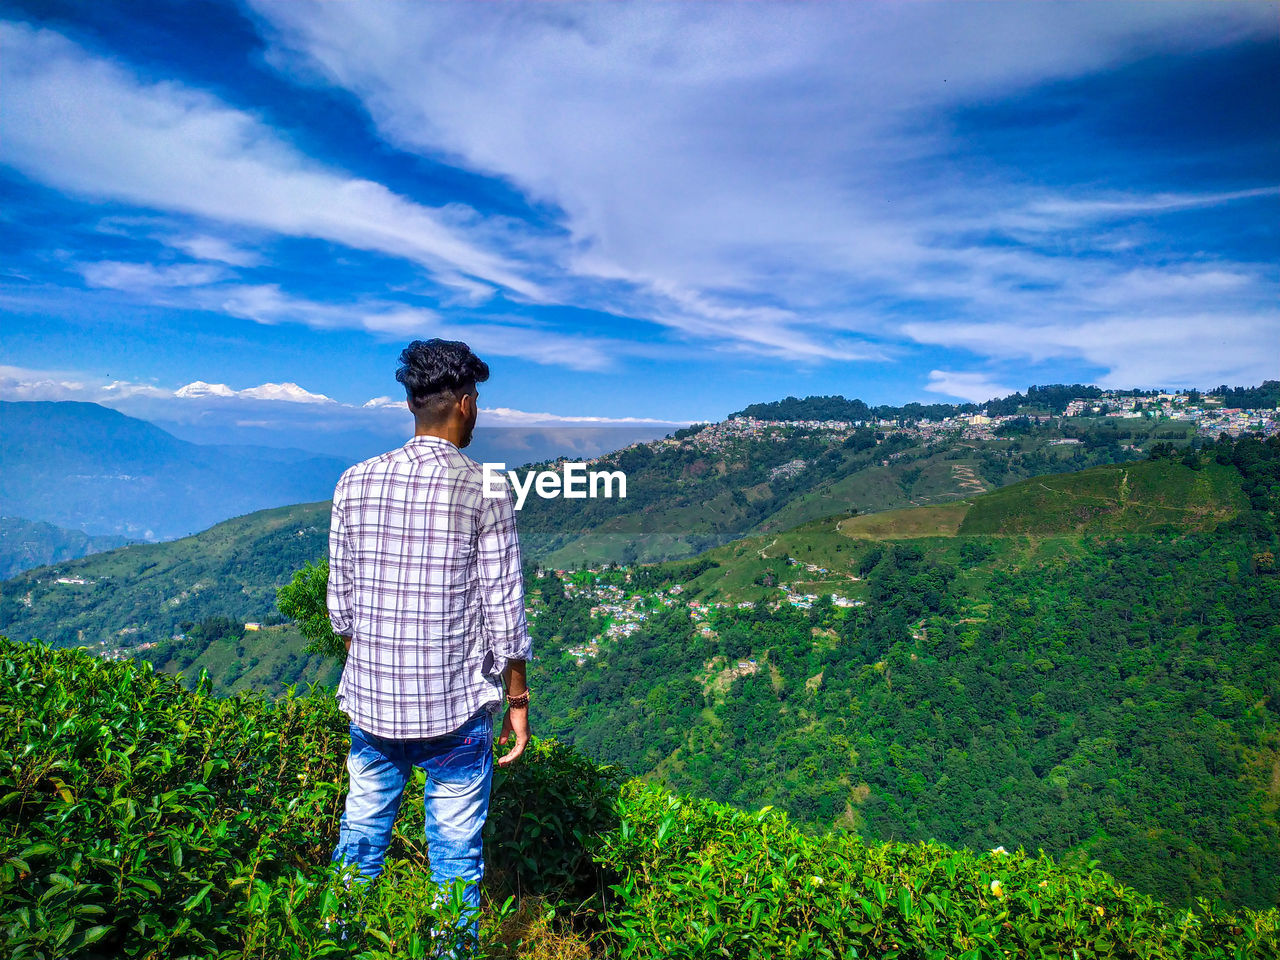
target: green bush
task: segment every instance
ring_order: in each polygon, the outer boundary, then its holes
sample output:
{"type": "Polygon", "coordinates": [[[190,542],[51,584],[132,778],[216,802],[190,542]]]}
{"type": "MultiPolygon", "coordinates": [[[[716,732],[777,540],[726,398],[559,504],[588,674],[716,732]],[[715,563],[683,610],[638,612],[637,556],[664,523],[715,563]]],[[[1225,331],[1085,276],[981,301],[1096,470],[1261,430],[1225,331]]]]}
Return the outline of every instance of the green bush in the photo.
{"type": "Polygon", "coordinates": [[[623,789],[621,827],[607,838],[601,858],[623,875],[610,916],[610,933],[621,957],[727,957],[731,958],[836,957],[917,958],[931,960],[1025,957],[1224,958],[1277,956],[1280,949],[1280,915],[1276,910],[1225,916],[1203,901],[1198,911],[1175,910],[1121,885],[1094,864],[1083,870],[1066,869],[1044,854],[960,851],[934,843],[869,844],[849,835],[806,836],[790,824],[785,815],[767,810],[751,814],[708,801],[679,799],[657,788],[632,782],[623,789]]]}
{"type": "MultiPolygon", "coordinates": [[[[107,662],[80,651],[57,651],[0,638],[0,933],[15,958],[120,957],[320,956],[340,950],[323,920],[351,912],[356,945],[370,956],[428,956],[436,938],[459,923],[460,903],[430,883],[422,835],[421,779],[416,780],[419,802],[404,804],[383,877],[360,897],[335,882],[328,865],[345,794],[344,765],[348,747],[347,720],[329,695],[213,698],[203,677],[194,694],[142,661],[107,662]]],[[[583,760],[565,748],[535,742],[525,769],[496,781],[486,848],[493,885],[539,894],[601,887],[597,869],[578,839],[611,826],[618,783],[607,771],[595,771],[596,792],[574,793],[567,780],[587,771],[583,760]]],[[[484,928],[491,934],[510,905],[487,911],[484,928]]]]}
{"type": "MultiPolygon", "coordinates": [[[[441,889],[429,880],[420,802],[404,804],[384,874],[375,884],[349,887],[327,867],[343,802],[347,723],[329,695],[209,697],[207,677],[192,691],[141,662],[100,660],[88,654],[0,639],[0,933],[12,958],[180,958],[425,957],[450,944],[466,918],[460,888],[441,889]],[[340,920],[351,939],[338,940],[340,920]]],[[[536,741],[519,765],[496,776],[486,839],[487,867],[480,956],[506,956],[517,896],[572,916],[606,955],[622,957],[1045,957],[1220,958],[1275,957],[1280,949],[1277,910],[1227,915],[1202,902],[1198,910],[1175,910],[1121,885],[1101,870],[1060,866],[1044,855],[972,853],[935,844],[867,844],[854,836],[806,836],[778,812],[747,813],[708,801],[682,799],[616,774],[551,741],[536,741]]]]}
{"type": "Polygon", "coordinates": [[[277,606],[282,616],[297,622],[300,632],[308,641],[305,651],[333,658],[344,664],[347,654],[344,642],[331,626],[327,610],[327,585],[329,570],[328,559],[322,559],[314,564],[308,563],[294,573],[290,583],[277,589],[277,606]]]}

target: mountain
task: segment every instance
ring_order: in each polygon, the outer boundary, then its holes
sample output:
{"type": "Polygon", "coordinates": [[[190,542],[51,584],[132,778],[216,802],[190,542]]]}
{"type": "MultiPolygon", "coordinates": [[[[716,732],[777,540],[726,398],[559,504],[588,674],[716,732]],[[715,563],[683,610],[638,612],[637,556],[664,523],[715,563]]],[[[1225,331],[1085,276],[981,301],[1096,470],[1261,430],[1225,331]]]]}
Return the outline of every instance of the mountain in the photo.
{"type": "Polygon", "coordinates": [[[163,641],[182,631],[181,624],[224,615],[241,622],[280,622],[275,609],[275,588],[288,582],[294,571],[326,554],[330,504],[325,502],[275,508],[224,521],[197,535],[163,543],[130,545],[116,550],[29,571],[0,585],[0,622],[8,636],[23,640],[38,638],[57,646],[84,644],[113,649],[163,641]]]}
{"type": "MultiPolygon", "coordinates": [[[[736,419],[677,431],[672,437],[604,455],[588,464],[592,471],[622,470],[628,479],[626,499],[543,499],[530,495],[520,515],[521,539],[530,555],[557,566],[604,562],[648,562],[690,556],[745,535],[779,532],[816,518],[957,501],[1028,477],[1076,471],[1091,466],[1141,459],[1156,443],[1188,443],[1196,431],[1193,422],[1141,418],[1121,421],[1105,417],[1033,418],[1009,414],[1007,419],[970,424],[966,421],[862,425],[848,421],[736,419]]],[[[556,462],[538,468],[558,469],[556,462]]]]}
{"type": "Polygon", "coordinates": [[[1096,859],[1113,876],[1177,904],[1203,897],[1262,907],[1280,899],[1280,581],[1274,558],[1280,547],[1280,438],[1213,443],[1199,457],[1157,458],[1021,482],[944,506],[816,520],[780,534],[748,537],[689,560],[650,567],[546,571],[531,581],[540,731],[672,789],[749,808],[772,804],[820,830],[839,825],[871,840],[930,840],[976,848],[1040,849],[1076,864],[1096,859]]]}
{"type": "MultiPolygon", "coordinates": [[[[944,430],[937,427],[873,428],[821,423],[730,421],[681,430],[667,439],[635,444],[590,463],[593,470],[624,469],[629,480],[626,499],[543,500],[531,494],[518,517],[525,558],[550,566],[679,558],[755,533],[775,534],[814,519],[856,513],[867,520],[916,503],[953,511],[968,497],[1030,475],[1044,477],[1116,460],[1129,462],[1155,443],[1188,439],[1191,427],[1179,423],[1076,418],[1072,421],[1012,421],[1018,432],[1006,435],[1000,423],[944,430]]],[[[56,645],[80,642],[111,646],[166,641],[182,624],[216,616],[263,623],[273,617],[275,591],[301,564],[327,555],[328,502],[251,513],[171,544],[145,545],[34,571],[0,586],[0,624],[17,639],[38,637],[56,645]]],[[[141,421],[123,420],[144,439],[172,445],[172,439],[141,421]]]]}
{"type": "MultiPolygon", "coordinates": [[[[543,500],[531,495],[518,517],[525,558],[548,565],[679,557],[755,532],[777,533],[818,517],[885,510],[915,503],[951,503],[1030,473],[1045,474],[1138,456],[1142,446],[1187,436],[1187,427],[1151,421],[1118,427],[1115,422],[1031,425],[1014,437],[998,436],[987,426],[956,434],[786,425],[757,425],[750,421],[728,421],[630,447],[595,461],[593,469],[624,468],[628,477],[627,499],[543,500]]],[[[110,647],[168,640],[184,621],[197,622],[213,615],[266,623],[273,615],[275,591],[300,565],[326,556],[329,504],[322,502],[254,512],[175,542],[144,545],[30,571],[0,587],[0,626],[19,639],[38,637],[56,645],[90,643],[110,647]]],[[[152,443],[172,444],[172,439],[141,421],[123,420],[152,443]]]]}
{"type": "Polygon", "coordinates": [[[340,473],[348,465],[341,460],[294,451],[238,446],[206,446],[184,442],[155,426],[97,404],[77,402],[0,402],[0,447],[5,453],[5,469],[0,476],[0,513],[51,523],[92,534],[108,534],[146,540],[162,540],[191,534],[221,520],[268,507],[313,500],[330,495],[340,473]]]}
{"type": "MultiPolygon", "coordinates": [[[[1181,905],[1203,895],[1246,905],[1272,904],[1280,892],[1280,779],[1279,578],[1273,573],[1280,483],[1280,441],[1247,437],[1203,449],[1027,479],[908,511],[830,516],[732,542],[695,558],[627,569],[549,570],[529,579],[541,731],[673,789],[743,806],[775,805],[816,829],[840,826],[873,839],[929,839],[981,848],[1022,845],[1076,861],[1099,860],[1117,877],[1181,905]]],[[[306,562],[324,556],[329,505],[317,502],[243,517],[174,543],[138,545],[24,574],[0,586],[0,622],[11,637],[129,647],[159,641],[144,654],[166,670],[210,667],[221,689],[320,676],[287,632],[217,633],[214,618],[271,623],[275,589],[306,562]],[[283,651],[267,667],[267,648],[283,651]]],[[[759,454],[788,444],[768,436],[748,441],[759,454]]],[[[682,441],[675,439],[639,456],[658,459],[682,441]]],[[[1010,460],[975,457],[979,471],[1010,460]]],[[[888,454],[918,455],[918,443],[888,454]]]]}
{"type": "Polygon", "coordinates": [[[80,531],[65,529],[49,523],[29,521],[12,517],[0,517],[0,580],[9,578],[27,569],[80,557],[126,545],[127,539],[119,536],[90,536],[80,531]]]}

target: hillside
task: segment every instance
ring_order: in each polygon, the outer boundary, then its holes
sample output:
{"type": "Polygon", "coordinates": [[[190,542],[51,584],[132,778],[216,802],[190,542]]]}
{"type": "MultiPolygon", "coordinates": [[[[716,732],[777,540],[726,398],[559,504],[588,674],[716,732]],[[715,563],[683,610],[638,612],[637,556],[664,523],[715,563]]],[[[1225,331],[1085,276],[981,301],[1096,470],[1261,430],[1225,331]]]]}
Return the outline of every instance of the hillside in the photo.
{"type": "Polygon", "coordinates": [[[78,530],[71,530],[41,521],[29,521],[13,517],[0,517],[0,580],[6,579],[26,570],[120,547],[127,543],[126,538],[118,536],[90,536],[78,530]]]}
{"type": "Polygon", "coordinates": [[[0,513],[54,524],[96,535],[111,534],[152,541],[189,535],[226,518],[284,504],[311,501],[330,495],[341,471],[348,465],[342,460],[293,451],[244,446],[218,446],[187,443],[149,423],[93,403],[69,402],[0,402],[0,448],[4,451],[5,469],[0,475],[0,513]]]}
{"type": "Polygon", "coordinates": [[[1212,462],[1195,471],[1173,461],[1162,459],[1136,462],[1122,466],[1102,466],[1068,474],[1025,479],[993,492],[934,507],[908,508],[842,520],[839,530],[847,536],[889,539],[929,536],[1052,536],[1147,532],[1166,525],[1193,530],[1210,529],[1248,507],[1233,468],[1212,462]]]}
{"type": "MultiPolygon", "coordinates": [[[[1137,447],[1174,434],[1185,438],[1187,428],[1151,421],[1141,439],[1112,422],[1071,424],[1077,444],[1056,444],[1064,429],[1049,423],[1015,439],[977,436],[917,436],[908,431],[886,434],[864,429],[753,429],[724,424],[623,450],[600,463],[617,462],[629,473],[626,500],[530,500],[519,516],[522,546],[528,560],[560,566],[586,561],[681,557],[753,532],[779,532],[818,517],[886,510],[907,504],[956,501],[1031,473],[1045,475],[1138,455],[1138,449],[1123,450],[1121,439],[1137,447]],[[807,465],[790,473],[785,468],[799,459],[807,465]]],[[[181,631],[179,625],[213,616],[271,623],[276,591],[300,565],[327,555],[328,502],[262,510],[218,524],[194,536],[159,544],[143,544],[29,571],[0,585],[0,626],[19,639],[39,638],[55,645],[86,643],[113,649],[162,642],[181,631]]],[[[303,676],[275,678],[291,683],[303,676]]]]}
{"type": "MultiPolygon", "coordinates": [[[[1200,458],[1157,458],[1030,480],[945,505],[871,516],[833,517],[719,547],[693,562],[532,579],[540,730],[671,787],[746,807],[774,804],[815,829],[841,824],[873,839],[929,839],[981,848],[1021,844],[1080,861],[1097,858],[1119,878],[1182,905],[1201,895],[1254,906],[1274,902],[1280,882],[1276,781],[1280,588],[1263,558],[1276,548],[1277,443],[1247,439],[1209,447],[1200,458]],[[964,534],[973,516],[990,532],[964,534]]],[[[27,575],[0,587],[0,598],[31,613],[82,595],[80,616],[126,617],[136,595],[154,612],[144,627],[164,636],[248,602],[265,622],[277,585],[323,551],[328,505],[320,503],[239,518],[183,542],[132,547],[80,561],[120,580],[77,585],[27,575]]],[[[320,666],[300,655],[296,633],[265,631],[198,642],[190,631],[145,653],[169,669],[210,667],[220,688],[318,677],[320,666]]]]}
{"type": "Polygon", "coordinates": [[[746,535],[783,531],[814,519],[850,513],[869,514],[899,508],[960,500],[1025,478],[1077,471],[1092,466],[1141,459],[1155,442],[1189,442],[1193,425],[1155,420],[1125,421],[1080,417],[1018,424],[1018,433],[1001,434],[989,426],[941,428],[937,426],[859,427],[839,422],[786,422],[734,420],[679,432],[669,439],[623,450],[593,462],[591,469],[621,469],[628,477],[627,499],[543,500],[531,496],[520,516],[521,537],[530,555],[556,566],[613,561],[629,563],[688,557],[746,535]]]}
{"type": "Polygon", "coordinates": [[[1216,443],[1194,467],[1165,458],[1054,477],[1049,490],[1030,480],[950,506],[812,522],[780,535],[749,538],[706,553],[698,562],[637,569],[547,573],[535,581],[541,727],[589,753],[670,787],[743,806],[776,805],[818,829],[838,823],[872,839],[938,840],[982,848],[1020,844],[1075,860],[1097,859],[1118,878],[1181,904],[1203,895],[1255,906],[1276,904],[1280,888],[1280,582],[1274,571],[1280,491],[1280,440],[1216,443]],[[964,533],[973,516],[985,533],[964,533]]]}
{"type": "MultiPolygon", "coordinates": [[[[365,896],[353,895],[328,872],[345,788],[346,720],[329,698],[211,698],[135,664],[0,640],[0,819],[0,923],[14,957],[137,958],[161,956],[291,958],[350,955],[374,958],[439,956],[464,916],[427,878],[420,804],[404,804],[383,877],[365,896]],[[334,920],[344,917],[355,941],[335,943],[334,920]]],[[[727,957],[892,956],[909,960],[1035,956],[1203,958],[1274,956],[1280,947],[1280,914],[1202,905],[1191,911],[1171,907],[1089,865],[1073,866],[1018,848],[972,851],[934,843],[870,842],[845,834],[805,836],[777,811],[744,812],[620,779],[568,748],[542,740],[496,779],[485,835],[486,863],[479,957],[727,957]]]]}
{"type": "Polygon", "coordinates": [[[25,640],[38,638],[57,646],[76,644],[128,649],[166,640],[180,631],[183,622],[197,622],[212,616],[229,616],[244,622],[280,622],[275,610],[276,588],[289,580],[294,570],[326,553],[330,504],[324,502],[269,509],[222,522],[199,534],[164,543],[134,545],[30,571],[0,584],[0,623],[10,636],[25,640]]]}

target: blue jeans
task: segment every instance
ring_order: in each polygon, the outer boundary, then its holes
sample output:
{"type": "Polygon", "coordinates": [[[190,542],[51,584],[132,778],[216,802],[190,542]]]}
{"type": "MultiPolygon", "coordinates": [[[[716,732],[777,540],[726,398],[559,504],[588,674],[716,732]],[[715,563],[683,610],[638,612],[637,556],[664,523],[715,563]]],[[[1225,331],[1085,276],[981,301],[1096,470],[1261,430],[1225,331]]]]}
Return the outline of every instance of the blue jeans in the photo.
{"type": "MultiPolygon", "coordinates": [[[[421,767],[427,774],[424,796],[425,829],[432,879],[445,885],[456,879],[465,880],[465,900],[477,915],[480,901],[479,883],[484,871],[481,834],[487,816],[493,768],[493,716],[483,708],[453,732],[429,739],[409,740],[387,739],[369,733],[350,722],[351,744],[347,763],[350,785],[337,844],[330,859],[336,864],[353,863],[364,878],[373,879],[381,873],[399,805],[412,767],[421,767]]],[[[473,919],[471,932],[474,939],[478,924],[473,919]]]]}

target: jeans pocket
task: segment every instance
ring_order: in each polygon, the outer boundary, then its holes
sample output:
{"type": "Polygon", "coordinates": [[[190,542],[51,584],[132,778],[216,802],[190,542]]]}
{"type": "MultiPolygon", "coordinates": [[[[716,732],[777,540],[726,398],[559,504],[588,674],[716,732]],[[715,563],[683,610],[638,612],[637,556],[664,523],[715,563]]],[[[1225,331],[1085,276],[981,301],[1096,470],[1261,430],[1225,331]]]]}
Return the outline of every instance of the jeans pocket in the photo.
{"type": "Polygon", "coordinates": [[[457,784],[469,783],[486,774],[492,762],[492,722],[488,713],[471,719],[455,732],[433,739],[429,751],[418,764],[434,779],[441,782],[457,784]]]}

